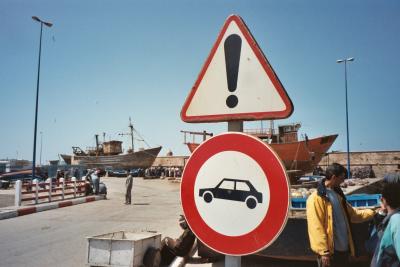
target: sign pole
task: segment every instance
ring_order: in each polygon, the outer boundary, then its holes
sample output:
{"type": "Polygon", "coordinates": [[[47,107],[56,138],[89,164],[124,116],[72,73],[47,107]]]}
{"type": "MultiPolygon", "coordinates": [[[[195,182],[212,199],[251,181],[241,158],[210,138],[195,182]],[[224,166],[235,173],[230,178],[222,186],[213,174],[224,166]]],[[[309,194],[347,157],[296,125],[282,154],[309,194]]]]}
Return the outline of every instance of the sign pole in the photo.
{"type": "MultiPolygon", "coordinates": [[[[241,256],[237,256],[225,255],[225,267],[241,267],[241,256]]],[[[243,121],[228,121],[228,132],[243,132],[243,121]]]]}
{"type": "Polygon", "coordinates": [[[243,132],[243,121],[228,121],[228,132],[243,132]]]}
{"type": "Polygon", "coordinates": [[[225,255],[225,267],[241,267],[241,256],[237,256],[225,255]]]}

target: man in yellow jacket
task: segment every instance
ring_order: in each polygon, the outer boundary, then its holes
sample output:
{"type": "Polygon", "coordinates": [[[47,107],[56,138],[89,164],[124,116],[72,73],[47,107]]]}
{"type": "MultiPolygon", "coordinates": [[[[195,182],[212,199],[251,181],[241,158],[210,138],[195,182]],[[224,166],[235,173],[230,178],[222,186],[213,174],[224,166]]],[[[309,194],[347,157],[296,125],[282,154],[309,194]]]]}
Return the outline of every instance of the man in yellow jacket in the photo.
{"type": "Polygon", "coordinates": [[[308,231],[311,248],[318,256],[318,266],[328,266],[333,267],[338,266],[343,267],[348,266],[349,255],[355,256],[355,252],[354,243],[351,232],[350,223],[360,223],[372,219],[375,213],[374,211],[369,209],[361,210],[354,209],[346,200],[343,192],[339,185],[344,182],[347,171],[342,165],[334,163],[326,168],[326,178],[321,180],[318,186],[317,191],[310,195],[307,201],[307,215],[308,231]]]}

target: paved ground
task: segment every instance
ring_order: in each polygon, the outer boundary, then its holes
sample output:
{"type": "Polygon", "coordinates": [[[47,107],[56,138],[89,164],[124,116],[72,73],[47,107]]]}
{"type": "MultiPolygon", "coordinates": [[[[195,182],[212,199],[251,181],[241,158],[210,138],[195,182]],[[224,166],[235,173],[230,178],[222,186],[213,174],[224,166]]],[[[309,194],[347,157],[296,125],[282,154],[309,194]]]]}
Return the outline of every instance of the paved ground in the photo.
{"type": "MultiPolygon", "coordinates": [[[[245,256],[247,257],[242,257],[241,262],[241,266],[244,267],[317,267],[317,264],[313,262],[300,262],[276,260],[272,259],[268,259],[260,257],[252,256],[245,256]]],[[[205,264],[188,264],[185,266],[190,267],[225,267],[225,265],[224,261],[220,261],[220,262],[205,264]]]]}
{"type": "Polygon", "coordinates": [[[134,179],[133,198],[133,205],[124,205],[124,187],[125,179],[121,178],[102,178],[109,190],[108,195],[108,200],[97,201],[33,214],[0,221],[0,266],[69,266],[85,266],[87,249],[87,242],[85,237],[122,230],[133,231],[157,231],[164,236],[176,237],[181,233],[177,222],[181,209],[179,197],[180,184],[162,180],[152,180],[134,179]]]}

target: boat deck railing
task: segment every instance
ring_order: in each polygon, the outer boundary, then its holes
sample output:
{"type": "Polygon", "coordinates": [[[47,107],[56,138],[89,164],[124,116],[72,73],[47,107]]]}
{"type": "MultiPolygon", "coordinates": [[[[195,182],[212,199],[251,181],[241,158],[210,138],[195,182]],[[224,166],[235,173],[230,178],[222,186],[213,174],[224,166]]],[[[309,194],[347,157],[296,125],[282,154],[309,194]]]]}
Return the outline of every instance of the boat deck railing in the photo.
{"type": "Polygon", "coordinates": [[[273,129],[244,129],[243,132],[248,134],[257,135],[273,135],[275,134],[275,130],[273,129]]]}

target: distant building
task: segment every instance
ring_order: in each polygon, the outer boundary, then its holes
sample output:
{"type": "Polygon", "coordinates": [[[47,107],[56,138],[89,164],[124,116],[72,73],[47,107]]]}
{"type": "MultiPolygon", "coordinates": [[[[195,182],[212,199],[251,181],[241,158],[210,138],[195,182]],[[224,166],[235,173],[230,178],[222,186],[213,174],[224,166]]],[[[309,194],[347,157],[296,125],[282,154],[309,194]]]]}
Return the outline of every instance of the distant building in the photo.
{"type": "Polygon", "coordinates": [[[179,167],[183,168],[186,164],[187,161],[189,157],[187,156],[162,156],[156,158],[152,166],[155,167],[179,167]]]}
{"type": "Polygon", "coordinates": [[[9,161],[5,161],[4,160],[0,161],[0,175],[1,173],[10,172],[10,165],[9,161]]]}
{"type": "Polygon", "coordinates": [[[10,172],[14,171],[27,170],[32,168],[32,162],[27,160],[10,159],[8,160],[0,160],[0,173],[10,172]]]}

